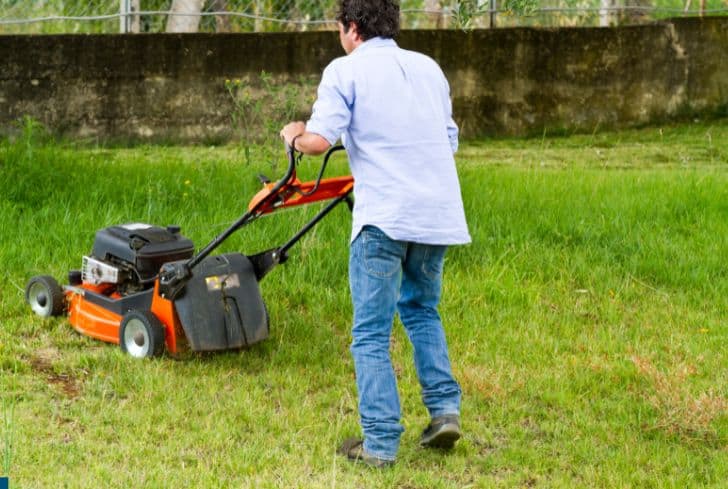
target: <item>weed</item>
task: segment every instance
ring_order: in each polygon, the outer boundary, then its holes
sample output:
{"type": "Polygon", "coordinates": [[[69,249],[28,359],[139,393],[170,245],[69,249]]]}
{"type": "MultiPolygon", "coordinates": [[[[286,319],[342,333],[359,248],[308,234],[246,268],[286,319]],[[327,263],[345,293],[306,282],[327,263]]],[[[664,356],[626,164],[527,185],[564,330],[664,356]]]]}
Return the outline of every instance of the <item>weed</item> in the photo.
{"type": "Polygon", "coordinates": [[[694,365],[683,363],[677,366],[670,371],[662,372],[647,358],[634,355],[631,359],[638,371],[649,383],[652,390],[652,394],[645,394],[645,398],[657,411],[659,415],[659,421],[651,428],[662,430],[671,435],[676,435],[691,442],[715,440],[717,432],[713,424],[719,418],[728,412],[728,399],[723,396],[717,394],[711,389],[696,396],[691,393],[689,378],[697,373],[697,369],[694,365]]]}
{"type": "MultiPolygon", "coordinates": [[[[280,129],[287,123],[299,117],[308,111],[313,100],[313,79],[302,77],[294,84],[275,78],[272,74],[262,71],[258,77],[249,76],[239,79],[225,80],[225,87],[229,94],[234,106],[231,117],[233,126],[239,132],[246,164],[251,164],[251,148],[254,144],[266,149],[278,147],[280,129]]],[[[266,152],[266,157],[270,162],[274,162],[280,151],[266,152]]]]}

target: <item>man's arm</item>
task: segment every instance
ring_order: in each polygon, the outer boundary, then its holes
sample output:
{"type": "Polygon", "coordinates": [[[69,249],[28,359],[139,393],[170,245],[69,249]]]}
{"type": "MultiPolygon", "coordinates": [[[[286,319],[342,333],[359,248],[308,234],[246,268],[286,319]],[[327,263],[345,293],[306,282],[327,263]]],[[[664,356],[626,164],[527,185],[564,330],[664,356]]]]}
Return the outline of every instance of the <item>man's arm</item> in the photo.
{"type": "Polygon", "coordinates": [[[281,130],[280,135],[290,146],[293,146],[293,141],[295,137],[295,146],[293,149],[309,155],[319,155],[328,150],[331,145],[327,140],[318,134],[306,131],[306,123],[299,121],[289,123],[281,130]]]}

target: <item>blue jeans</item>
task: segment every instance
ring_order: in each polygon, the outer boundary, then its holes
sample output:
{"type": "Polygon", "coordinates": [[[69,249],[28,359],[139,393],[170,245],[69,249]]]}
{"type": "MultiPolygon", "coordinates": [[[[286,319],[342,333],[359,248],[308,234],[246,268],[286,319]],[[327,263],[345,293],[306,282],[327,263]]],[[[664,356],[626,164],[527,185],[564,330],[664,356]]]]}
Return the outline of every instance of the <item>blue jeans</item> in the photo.
{"type": "Polygon", "coordinates": [[[461,391],[452,374],[443,327],[437,309],[440,298],[443,263],[446,247],[412,243],[393,240],[376,227],[366,225],[351,244],[349,265],[350,283],[354,312],[351,350],[355,366],[361,424],[364,435],[364,448],[367,453],[392,461],[396,456],[403,427],[400,423],[400,404],[389,350],[394,314],[398,313],[413,346],[415,367],[422,390],[422,399],[432,417],[448,414],[459,414],[461,391]]]}

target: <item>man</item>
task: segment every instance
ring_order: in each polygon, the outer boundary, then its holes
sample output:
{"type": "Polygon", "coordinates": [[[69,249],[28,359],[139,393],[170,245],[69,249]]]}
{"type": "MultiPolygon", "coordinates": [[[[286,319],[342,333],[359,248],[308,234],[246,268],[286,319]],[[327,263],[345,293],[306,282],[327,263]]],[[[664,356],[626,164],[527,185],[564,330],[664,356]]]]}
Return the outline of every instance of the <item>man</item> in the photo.
{"type": "Polygon", "coordinates": [[[355,366],[363,440],[347,440],[340,450],[349,458],[380,468],[394,463],[402,430],[399,399],[389,348],[394,315],[397,311],[414,348],[414,359],[424,401],[432,420],[419,441],[424,447],[451,448],[461,435],[459,419],[461,389],[452,374],[443,327],[438,312],[444,256],[447,245],[470,243],[453,155],[457,148],[458,129],[452,118],[448,83],[438,65],[426,55],[400,49],[392,38],[399,32],[399,6],[393,0],[341,0],[339,6],[339,38],[347,56],[334,60],[325,68],[309,123],[291,122],[281,130],[281,135],[295,150],[308,154],[322,154],[342,136],[355,184],[349,271],[354,314],[351,349],[355,366]]]}

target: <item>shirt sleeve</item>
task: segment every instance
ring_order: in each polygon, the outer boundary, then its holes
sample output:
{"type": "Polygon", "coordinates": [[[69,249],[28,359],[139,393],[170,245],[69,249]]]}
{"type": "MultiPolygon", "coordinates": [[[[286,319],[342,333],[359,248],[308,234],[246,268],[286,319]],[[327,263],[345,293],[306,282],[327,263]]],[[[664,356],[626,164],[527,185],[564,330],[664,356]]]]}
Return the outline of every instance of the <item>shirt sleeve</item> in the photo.
{"type": "Polygon", "coordinates": [[[333,146],[349,125],[351,120],[351,108],[353,104],[353,84],[346,81],[341,72],[333,62],[324,70],[317,94],[317,99],[313,105],[312,114],[306,126],[306,130],[320,135],[333,146]]]}

